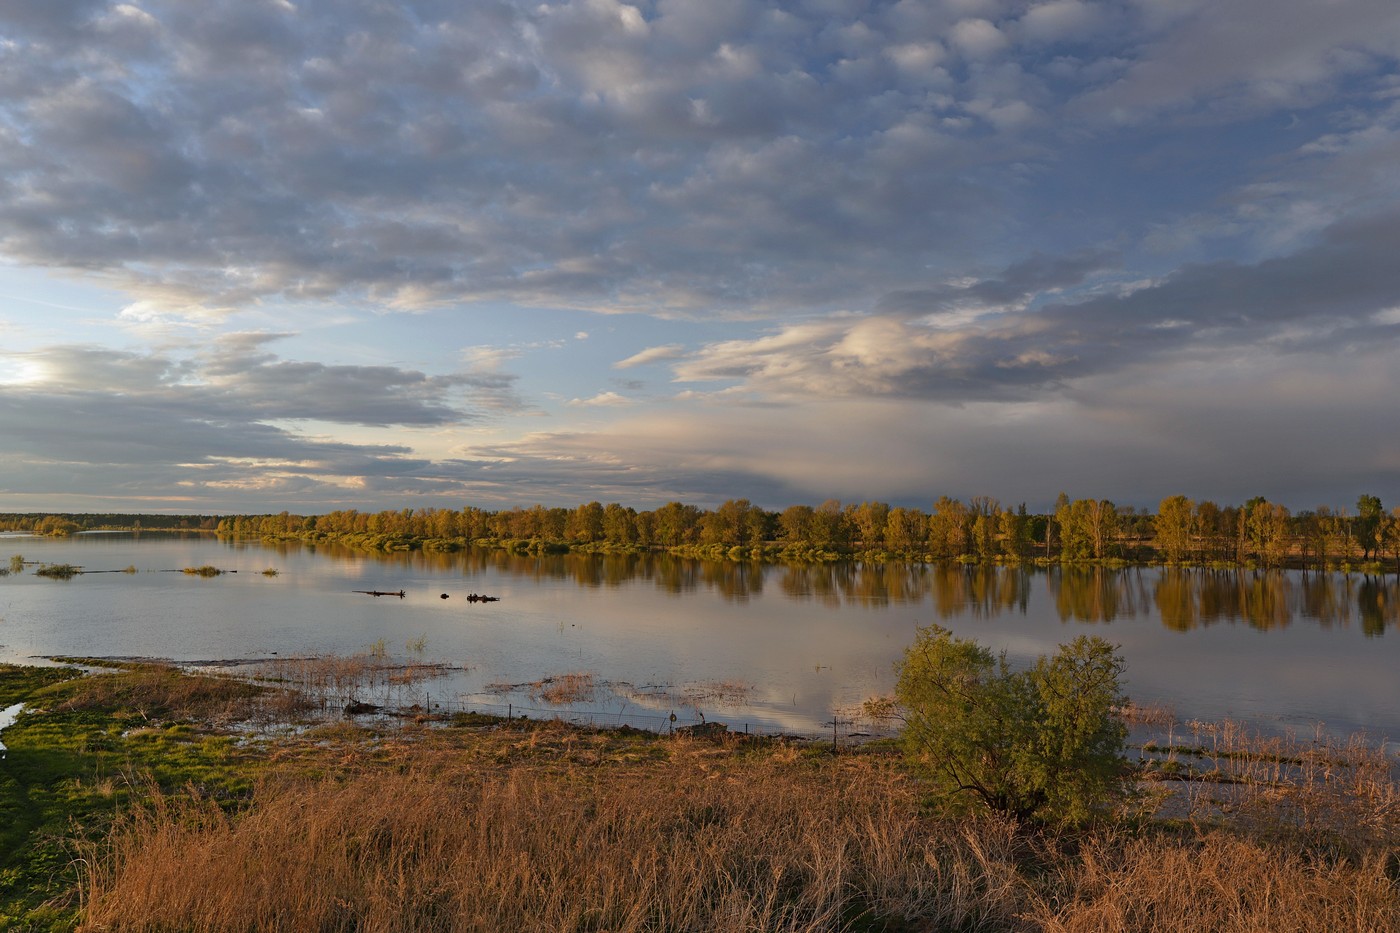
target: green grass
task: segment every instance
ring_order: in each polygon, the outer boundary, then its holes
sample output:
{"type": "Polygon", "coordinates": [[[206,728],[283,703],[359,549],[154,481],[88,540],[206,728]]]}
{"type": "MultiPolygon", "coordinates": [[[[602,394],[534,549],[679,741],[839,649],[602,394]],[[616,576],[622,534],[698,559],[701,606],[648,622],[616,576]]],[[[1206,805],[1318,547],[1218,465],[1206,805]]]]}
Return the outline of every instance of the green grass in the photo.
{"type": "Polygon", "coordinates": [[[132,800],[146,797],[151,787],[173,790],[192,787],[218,800],[234,801],[246,796],[262,767],[253,750],[202,724],[206,717],[252,698],[259,690],[244,683],[204,677],[191,678],[166,667],[138,665],[81,678],[74,669],[17,667],[0,665],[0,705],[24,701],[29,708],[4,735],[9,757],[0,765],[0,930],[68,930],[77,922],[78,840],[99,838],[132,800]]]}

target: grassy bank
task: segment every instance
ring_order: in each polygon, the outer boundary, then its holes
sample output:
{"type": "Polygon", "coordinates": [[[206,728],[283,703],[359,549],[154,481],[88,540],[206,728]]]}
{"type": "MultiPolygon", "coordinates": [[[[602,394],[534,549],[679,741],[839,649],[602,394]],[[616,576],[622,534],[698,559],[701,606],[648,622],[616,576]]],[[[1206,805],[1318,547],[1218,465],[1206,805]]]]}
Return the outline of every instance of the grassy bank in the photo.
{"type": "MultiPolygon", "coordinates": [[[[434,722],[421,717],[369,724],[336,723],[251,737],[244,723],[297,716],[287,694],[145,666],[56,684],[32,682],[22,669],[0,668],[0,696],[20,694],[34,709],[4,735],[12,755],[0,767],[0,804],[22,817],[0,847],[0,928],[113,930],[756,930],[1400,930],[1400,809],[1392,772],[1372,772],[1362,800],[1351,789],[1342,820],[1283,781],[1259,774],[1247,809],[1231,804],[1175,818],[1151,795],[1140,797],[1109,823],[1070,832],[1040,831],[989,818],[945,817],[891,747],[878,744],[833,757],[828,748],[738,737],[677,738],[464,716],[434,722]]],[[[1198,796],[1210,794],[1199,770],[1190,785],[1198,796]]]]}

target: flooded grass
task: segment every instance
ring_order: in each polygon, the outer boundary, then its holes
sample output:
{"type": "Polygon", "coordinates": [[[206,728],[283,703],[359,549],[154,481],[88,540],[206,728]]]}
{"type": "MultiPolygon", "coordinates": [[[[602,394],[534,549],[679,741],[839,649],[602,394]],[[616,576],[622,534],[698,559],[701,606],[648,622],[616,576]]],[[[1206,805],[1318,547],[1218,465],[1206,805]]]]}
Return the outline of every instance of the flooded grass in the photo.
{"type": "Polygon", "coordinates": [[[258,681],[290,687],[324,705],[338,705],[360,701],[366,697],[387,702],[402,699],[405,693],[429,680],[446,675],[457,668],[447,664],[422,660],[404,661],[391,658],[380,641],[365,652],[349,655],[330,654],[306,657],[273,659],[253,665],[251,676],[258,681]]]}
{"type": "Polygon", "coordinates": [[[203,565],[198,567],[187,567],[182,569],[183,574],[198,576],[208,578],[218,576],[226,571],[211,565],[203,565]]]}
{"type": "Polygon", "coordinates": [[[1165,703],[1149,703],[1141,704],[1131,701],[1116,710],[1118,717],[1128,726],[1166,726],[1174,724],[1179,721],[1174,708],[1165,703]]]}
{"type": "MultiPolygon", "coordinates": [[[[1235,771],[1242,783],[1222,788],[1195,782],[1146,781],[1200,788],[1202,794],[1251,793],[1180,817],[1136,809],[1081,831],[1046,833],[989,818],[943,817],[889,745],[843,748],[722,734],[704,739],[504,720],[480,715],[329,724],[248,740],[220,711],[287,691],[292,676],[337,688],[407,674],[405,666],[368,653],[350,658],[286,659],[276,689],[152,665],[127,665],[77,681],[47,685],[0,666],[0,696],[25,701],[28,710],[10,730],[12,756],[0,772],[0,811],[18,816],[0,824],[0,919],[19,928],[212,931],[262,929],[726,931],[1099,930],[1376,930],[1400,928],[1400,889],[1395,882],[1400,821],[1394,754],[1363,741],[1272,740],[1233,724],[1197,728],[1147,754],[1235,771]]],[[[593,678],[561,675],[545,680],[577,688],[593,678]]]]}
{"type": "Polygon", "coordinates": [[[552,705],[560,705],[591,702],[594,698],[597,690],[593,674],[586,672],[575,672],[548,677],[532,685],[531,697],[552,705]]]}
{"type": "Polygon", "coordinates": [[[1339,738],[1319,730],[1312,738],[1263,734],[1241,723],[1229,720],[1219,723],[1191,723],[1183,736],[1172,735],[1142,745],[1142,774],[1146,781],[1160,783],[1156,815],[1201,821],[1225,819],[1257,829],[1285,826],[1288,831],[1320,842],[1338,838],[1365,838],[1400,846],[1400,762],[1392,746],[1370,742],[1363,734],[1339,738]]]}
{"type": "Polygon", "coordinates": [[[60,564],[45,564],[35,571],[37,575],[45,578],[67,580],[82,573],[81,567],[65,563],[60,564]]]}
{"type": "Polygon", "coordinates": [[[672,684],[654,684],[636,685],[628,683],[613,683],[609,685],[615,693],[642,705],[657,709],[680,708],[698,709],[703,706],[739,706],[748,701],[754,690],[754,684],[737,680],[709,680],[672,684]]]}

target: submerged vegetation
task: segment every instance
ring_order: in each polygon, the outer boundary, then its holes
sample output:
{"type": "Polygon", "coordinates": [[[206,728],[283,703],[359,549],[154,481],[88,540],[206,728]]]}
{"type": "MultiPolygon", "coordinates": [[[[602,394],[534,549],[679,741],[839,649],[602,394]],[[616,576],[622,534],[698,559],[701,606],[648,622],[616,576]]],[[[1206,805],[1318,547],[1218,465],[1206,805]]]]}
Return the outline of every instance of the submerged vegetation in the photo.
{"type": "Polygon", "coordinates": [[[247,723],[297,722],[304,714],[285,688],[189,674],[154,665],[128,665],[88,678],[69,670],[0,667],[0,699],[27,702],[27,712],[4,734],[11,751],[0,776],[0,928],[210,931],[260,929],[736,931],[1010,930],[1400,929],[1400,888],[1396,882],[1400,821],[1393,755],[1369,746],[1305,750],[1267,744],[1241,731],[1196,729],[1181,747],[1155,747],[1137,773],[1142,791],[1076,828],[1050,831],[988,812],[945,810],[925,776],[890,743],[875,743],[833,754],[829,746],[710,733],[675,737],[462,715],[402,717],[359,724],[321,720],[296,729],[250,729],[247,723]]]}
{"type": "Polygon", "coordinates": [[[67,580],[82,573],[82,569],[77,566],[65,563],[58,564],[45,564],[35,571],[38,576],[55,579],[67,580]]]}

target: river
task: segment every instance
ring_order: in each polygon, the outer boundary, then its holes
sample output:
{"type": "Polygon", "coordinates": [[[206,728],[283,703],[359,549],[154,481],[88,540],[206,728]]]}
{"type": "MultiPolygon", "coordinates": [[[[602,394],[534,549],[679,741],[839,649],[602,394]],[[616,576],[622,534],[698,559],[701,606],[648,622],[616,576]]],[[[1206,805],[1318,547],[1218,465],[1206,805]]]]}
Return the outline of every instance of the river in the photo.
{"type": "Polygon", "coordinates": [[[191,664],[368,652],[446,664],[450,672],[418,686],[428,700],[491,711],[504,707],[536,716],[559,710],[651,727],[676,713],[678,722],[721,719],[735,728],[819,734],[856,711],[864,699],[891,691],[895,665],[919,625],[937,623],[1025,663],[1081,633],[1099,634],[1118,645],[1127,662],[1126,689],[1137,704],[1165,704],[1182,720],[1243,719],[1267,730],[1366,732],[1374,738],[1400,737],[1400,589],[1396,577],[1287,572],[1000,568],[896,564],[766,565],[620,556],[523,556],[494,551],[374,555],[339,548],[224,540],[198,535],[93,533],[64,539],[0,535],[0,567],[12,553],[31,563],[0,580],[0,660],[19,662],[48,656],[151,657],[191,664]],[[550,705],[531,684],[568,674],[588,674],[595,690],[579,702],[550,705]],[[36,576],[39,563],[70,563],[91,571],[63,581],[36,576]],[[177,572],[205,564],[230,572],[207,578],[177,572]],[[404,597],[366,595],[355,590],[404,591],[404,597]],[[472,593],[500,597],[498,602],[470,603],[472,593]]]}

